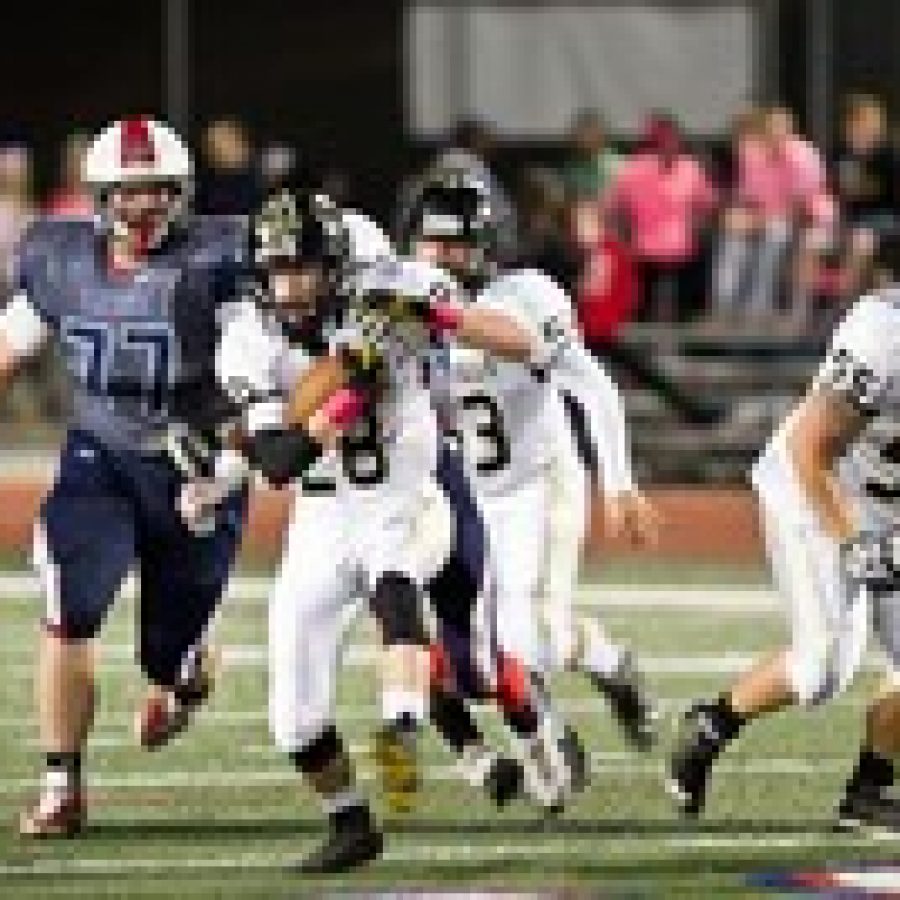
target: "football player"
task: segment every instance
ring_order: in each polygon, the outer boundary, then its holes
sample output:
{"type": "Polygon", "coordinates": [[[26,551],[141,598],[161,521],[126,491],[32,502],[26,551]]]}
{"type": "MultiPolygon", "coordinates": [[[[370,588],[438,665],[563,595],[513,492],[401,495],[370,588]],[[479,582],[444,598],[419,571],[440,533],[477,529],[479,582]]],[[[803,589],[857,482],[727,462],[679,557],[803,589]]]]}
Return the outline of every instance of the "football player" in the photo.
{"type": "MultiPolygon", "coordinates": [[[[409,793],[413,785],[396,782],[415,779],[409,746],[424,715],[430,661],[422,605],[423,590],[438,590],[430,576],[446,572],[452,529],[461,544],[469,542],[451,522],[447,499],[460,499],[459,486],[435,480],[438,443],[434,417],[423,376],[421,334],[368,313],[367,302],[375,295],[426,297],[453,289],[449,277],[425,264],[386,259],[353,280],[358,302],[345,326],[332,329],[332,355],[316,357],[324,347],[304,347],[302,335],[329,304],[339,317],[343,311],[332,302],[343,291],[335,280],[320,282],[320,275],[336,267],[321,265],[339,254],[329,251],[324,210],[309,208],[309,199],[279,227],[260,227],[267,255],[269,300],[262,305],[251,303],[225,327],[218,357],[220,376],[235,398],[249,403],[245,424],[253,464],[274,481],[298,480],[299,491],[271,609],[272,686],[271,713],[274,736],[321,798],[330,820],[330,838],[301,867],[306,871],[336,871],[361,863],[378,854],[382,839],[354,784],[350,762],[334,726],[334,688],[342,635],[360,594],[366,596],[379,624],[389,663],[382,699],[384,725],[375,742],[379,757],[393,757],[390,791],[409,793]],[[316,428],[327,398],[343,385],[346,374],[366,400],[362,416],[335,440],[316,428]],[[309,459],[326,451],[312,471],[302,471],[309,459]],[[289,425],[304,425],[285,443],[289,425]],[[322,288],[309,294],[310,279],[322,288]]],[[[536,720],[518,697],[511,718],[536,720]]],[[[478,563],[456,562],[471,577],[478,563]]]]}
{"type": "Polygon", "coordinates": [[[204,535],[188,531],[174,508],[182,480],[168,453],[168,438],[174,423],[190,422],[196,428],[219,418],[213,363],[218,307],[232,296],[244,272],[245,229],[233,220],[194,219],[187,214],[193,171],[192,158],[179,137],[165,125],[145,117],[114,122],[95,137],[84,160],[84,180],[96,194],[98,219],[37,221],[20,248],[17,291],[0,316],[0,383],[7,384],[21,362],[50,341],[59,347],[73,384],[74,409],[55,482],[43,505],[35,535],[35,557],[46,598],[38,654],[37,705],[44,770],[39,801],[20,818],[23,835],[73,835],[85,824],[81,755],[90,731],[96,699],[91,646],[112,600],[132,566],[137,565],[140,582],[138,661],[153,687],[140,738],[147,747],[179,726],[208,690],[200,648],[205,628],[221,595],[239,539],[244,503],[240,488],[229,491],[204,535]]]}
{"type": "Polygon", "coordinates": [[[685,737],[672,758],[669,788],[684,813],[696,816],[703,807],[710,773],[718,754],[755,718],[791,705],[823,703],[847,688],[861,664],[871,624],[887,654],[889,664],[886,691],[869,706],[865,740],[837,811],[841,823],[900,827],[900,806],[886,794],[895,777],[893,758],[900,752],[900,693],[896,692],[900,647],[900,627],[897,616],[900,564],[897,518],[900,490],[900,294],[893,288],[859,300],[837,329],[826,358],[810,389],[773,437],[752,472],[766,532],[769,558],[776,584],[790,607],[792,635],[789,645],[766,656],[717,699],[698,703],[685,718],[685,737]]]}
{"type": "Polygon", "coordinates": [[[499,647],[534,673],[565,666],[582,670],[611,702],[628,735],[641,746],[649,745],[654,710],[642,691],[630,654],[610,643],[597,621],[572,617],[571,602],[586,519],[585,477],[576,455],[560,392],[569,391],[582,405],[602,469],[605,508],[610,526],[640,541],[652,536],[656,527],[655,513],[635,486],[630,465],[624,419],[616,386],[584,349],[574,327],[569,299],[553,280],[533,269],[500,270],[495,250],[492,199],[481,183],[452,170],[438,174],[423,190],[413,211],[408,241],[415,255],[444,267],[466,287],[468,303],[460,308],[447,301],[422,312],[451,339],[444,354],[434,362],[432,381],[445,417],[461,444],[478,502],[487,522],[496,600],[496,628],[499,647]]]}
{"type": "MultiPolygon", "coordinates": [[[[335,725],[335,687],[343,635],[362,598],[366,598],[379,625],[384,645],[383,733],[378,738],[379,752],[402,751],[402,740],[425,716],[422,699],[428,674],[428,642],[422,610],[422,583],[438,569],[449,548],[450,522],[445,499],[432,477],[437,441],[428,395],[421,383],[416,359],[394,341],[389,360],[353,360],[365,406],[340,423],[347,427],[323,448],[310,430],[293,434],[302,443],[317,445],[318,461],[302,473],[304,456],[294,444],[279,448],[275,443],[292,421],[284,409],[291,386],[307,373],[315,379],[314,359],[342,352],[352,325],[342,320],[347,261],[359,262],[348,246],[348,227],[341,214],[324,196],[286,194],[269,202],[256,221],[257,261],[266,273],[263,301],[242,303],[224,329],[216,359],[220,378],[231,395],[246,406],[244,429],[250,437],[250,461],[273,481],[294,481],[296,497],[270,604],[270,718],[275,740],[319,796],[331,826],[328,840],[299,867],[305,871],[337,871],[369,860],[380,852],[382,837],[352,776],[352,766],[335,725]]],[[[318,400],[310,408],[322,412],[318,400]]]]}

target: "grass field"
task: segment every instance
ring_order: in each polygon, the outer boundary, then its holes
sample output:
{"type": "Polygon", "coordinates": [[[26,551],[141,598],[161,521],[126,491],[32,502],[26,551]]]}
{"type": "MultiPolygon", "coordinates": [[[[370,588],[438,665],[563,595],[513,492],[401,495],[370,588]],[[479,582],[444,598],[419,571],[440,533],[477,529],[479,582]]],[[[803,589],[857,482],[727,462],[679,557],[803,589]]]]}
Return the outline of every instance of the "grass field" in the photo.
{"type": "MultiPolygon", "coordinates": [[[[30,705],[37,600],[7,579],[2,598],[2,681],[0,685],[0,817],[10,825],[0,831],[0,895],[7,897],[285,897],[354,889],[369,897],[377,888],[583,890],[587,896],[670,897],[756,896],[750,877],[764,871],[815,867],[828,861],[888,860],[898,850],[893,844],[831,832],[831,807],[856,751],[864,697],[875,681],[872,673],[827,710],[784,715],[758,724],[722,759],[706,815],[697,824],[678,821],[661,788],[662,763],[671,740],[670,722],[692,696],[714,692],[756,652],[769,647],[784,634],[776,600],[753,576],[742,586],[722,586],[710,574],[678,588],[656,574],[643,590],[595,584],[583,590],[579,602],[603,612],[610,630],[642,652],[652,685],[664,700],[668,720],[659,752],[637,756],[622,743],[603,708],[576,677],[560,677],[556,692],[593,754],[593,784],[561,817],[547,822],[523,803],[501,814],[451,775],[451,760],[429,734],[425,747],[427,784],[417,812],[389,820],[386,858],[352,877],[315,881],[285,872],[285,865],[320,837],[321,818],[283,760],[270,748],[266,719],[264,584],[248,584],[224,607],[216,634],[226,660],[215,699],[187,735],[163,751],[148,755],[134,746],[130,721],[142,684],[132,661],[131,603],[120,602],[105,631],[99,717],[88,760],[91,782],[91,828],[76,842],[21,843],[11,829],[20,804],[35,791],[35,727],[30,705]]],[[[340,714],[365,783],[375,792],[366,744],[373,729],[373,687],[366,649],[372,637],[364,624],[353,635],[341,691],[340,714]]]]}

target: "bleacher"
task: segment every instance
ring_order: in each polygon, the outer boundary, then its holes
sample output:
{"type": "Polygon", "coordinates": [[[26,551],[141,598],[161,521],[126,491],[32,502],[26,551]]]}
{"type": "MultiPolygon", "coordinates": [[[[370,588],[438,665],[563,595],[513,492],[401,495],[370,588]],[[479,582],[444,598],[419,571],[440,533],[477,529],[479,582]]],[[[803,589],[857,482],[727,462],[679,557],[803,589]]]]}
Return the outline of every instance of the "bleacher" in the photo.
{"type": "Polygon", "coordinates": [[[658,367],[689,394],[722,411],[719,421],[708,425],[689,424],[646,388],[625,384],[626,405],[632,430],[633,451],[639,474],[648,481],[662,483],[739,483],[745,481],[748,467],[776,425],[805,387],[822,353],[823,343],[819,338],[773,331],[722,329],[705,322],[691,325],[634,325],[621,339],[629,346],[652,357],[658,367]]]}

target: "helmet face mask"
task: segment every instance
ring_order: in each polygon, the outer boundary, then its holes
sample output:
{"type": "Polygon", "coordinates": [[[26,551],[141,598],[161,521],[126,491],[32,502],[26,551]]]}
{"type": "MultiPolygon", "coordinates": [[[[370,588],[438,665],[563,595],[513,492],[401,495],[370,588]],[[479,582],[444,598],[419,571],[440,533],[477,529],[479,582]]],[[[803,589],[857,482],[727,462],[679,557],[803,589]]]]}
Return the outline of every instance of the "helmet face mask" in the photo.
{"type": "Polygon", "coordinates": [[[321,263],[311,261],[301,264],[290,261],[275,261],[270,268],[267,277],[269,292],[269,299],[279,319],[289,326],[300,327],[314,318],[323,306],[329,294],[329,279],[321,263]]]}
{"type": "Polygon", "coordinates": [[[150,250],[159,245],[168,233],[173,223],[182,215],[187,200],[182,187],[179,183],[156,182],[144,184],[140,183],[118,185],[102,193],[100,198],[102,214],[108,222],[111,234],[133,244],[137,249],[150,250]]]}
{"type": "Polygon", "coordinates": [[[462,240],[423,236],[415,238],[411,249],[414,256],[445,270],[465,284],[473,283],[484,276],[488,267],[484,249],[474,242],[462,240]]]}
{"type": "Polygon", "coordinates": [[[92,141],[83,162],[83,179],[96,195],[102,223],[112,237],[127,244],[138,254],[153,250],[163,242],[173,226],[187,211],[193,179],[193,160],[184,143],[167,125],[145,117],[116,121],[100,132],[92,141]]]}

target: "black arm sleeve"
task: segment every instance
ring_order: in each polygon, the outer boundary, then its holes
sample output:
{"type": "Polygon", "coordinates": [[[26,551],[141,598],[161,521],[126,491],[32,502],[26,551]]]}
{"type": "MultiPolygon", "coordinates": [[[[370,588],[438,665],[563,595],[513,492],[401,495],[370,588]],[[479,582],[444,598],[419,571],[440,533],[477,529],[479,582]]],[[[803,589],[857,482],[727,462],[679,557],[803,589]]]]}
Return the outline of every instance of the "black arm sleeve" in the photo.
{"type": "Polygon", "coordinates": [[[258,471],[274,486],[280,487],[303,476],[309,468],[322,454],[322,444],[300,428],[291,429],[266,429],[258,432],[249,438],[245,446],[245,454],[254,469],[258,471]]]}

